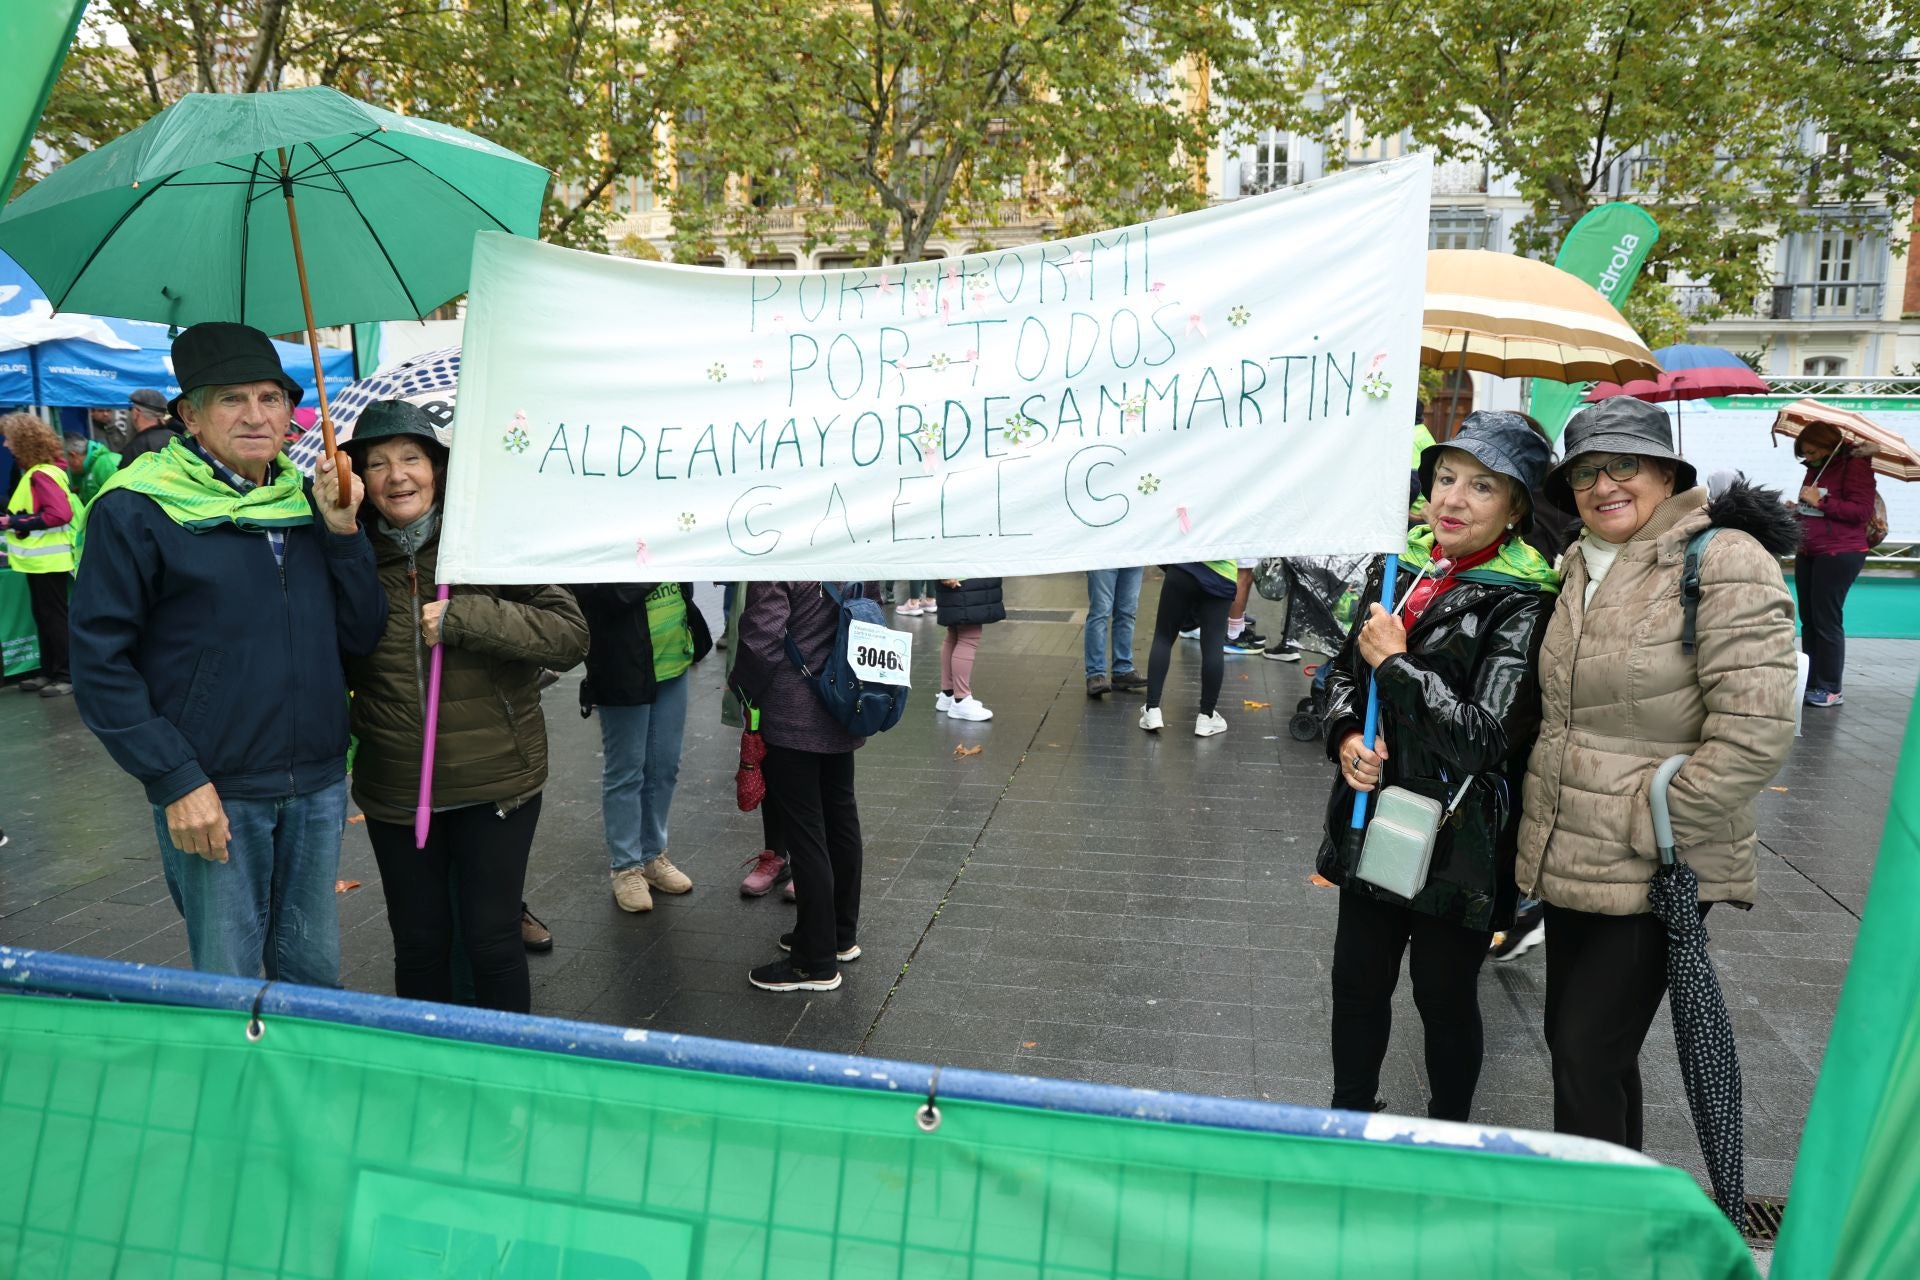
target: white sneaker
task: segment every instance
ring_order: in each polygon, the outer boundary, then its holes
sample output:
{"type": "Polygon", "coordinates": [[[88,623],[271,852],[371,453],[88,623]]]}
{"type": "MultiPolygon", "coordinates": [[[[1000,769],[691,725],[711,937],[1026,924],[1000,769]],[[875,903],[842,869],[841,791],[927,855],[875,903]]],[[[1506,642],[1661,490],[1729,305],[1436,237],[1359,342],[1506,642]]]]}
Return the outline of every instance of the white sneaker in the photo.
{"type": "Polygon", "coordinates": [[[1203,737],[1212,736],[1226,731],[1228,727],[1227,722],[1217,712],[1209,715],[1197,715],[1194,732],[1198,736],[1203,737]]]}
{"type": "Polygon", "coordinates": [[[1196,627],[1194,628],[1180,631],[1179,636],[1183,639],[1198,640],[1200,633],[1200,629],[1196,627]]]}
{"type": "Polygon", "coordinates": [[[923,611],[917,600],[908,600],[895,606],[894,612],[898,615],[911,616],[922,616],[923,611]]]}
{"type": "Polygon", "coordinates": [[[970,696],[964,699],[953,700],[947,712],[949,718],[966,721],[986,721],[993,718],[994,713],[983,705],[977,698],[970,696]]]}
{"type": "Polygon", "coordinates": [[[955,699],[949,694],[941,691],[936,698],[934,706],[936,713],[946,713],[955,705],[955,699]]]}
{"type": "Polygon", "coordinates": [[[1147,707],[1142,710],[1139,720],[1139,728],[1149,732],[1157,732],[1164,727],[1164,718],[1160,707],[1147,707]]]}

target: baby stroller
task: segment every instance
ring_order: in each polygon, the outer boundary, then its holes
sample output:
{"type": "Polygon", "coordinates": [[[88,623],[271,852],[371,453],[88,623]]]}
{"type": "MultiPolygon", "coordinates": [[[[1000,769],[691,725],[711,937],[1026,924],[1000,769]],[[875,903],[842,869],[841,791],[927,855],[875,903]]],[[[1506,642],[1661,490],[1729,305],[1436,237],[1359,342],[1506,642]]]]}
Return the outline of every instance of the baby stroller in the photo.
{"type": "MultiPolygon", "coordinates": [[[[1372,557],[1359,556],[1295,557],[1263,561],[1256,575],[1256,587],[1264,597],[1287,602],[1287,620],[1284,635],[1304,652],[1330,656],[1338,653],[1353,623],[1356,606],[1372,557]]],[[[1289,721],[1289,733],[1296,741],[1309,742],[1321,737],[1326,707],[1326,682],[1331,664],[1324,660],[1312,668],[1312,691],[1300,699],[1289,721]]]]}

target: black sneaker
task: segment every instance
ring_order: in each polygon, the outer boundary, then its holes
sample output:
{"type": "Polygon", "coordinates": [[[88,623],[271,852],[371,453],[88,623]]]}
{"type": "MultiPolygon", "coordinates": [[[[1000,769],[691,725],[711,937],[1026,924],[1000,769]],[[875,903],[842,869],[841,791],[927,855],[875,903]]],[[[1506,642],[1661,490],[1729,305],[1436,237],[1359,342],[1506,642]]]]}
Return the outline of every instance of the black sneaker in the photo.
{"type": "MultiPolygon", "coordinates": [[[[850,962],[858,959],[862,954],[860,946],[855,942],[844,949],[837,950],[836,955],[837,959],[842,962],[850,962]]],[[[783,952],[791,952],[795,935],[792,931],[779,936],[778,945],[783,952]]]]}
{"type": "Polygon", "coordinates": [[[1283,639],[1276,642],[1264,650],[1263,657],[1284,662],[1301,662],[1302,656],[1299,646],[1293,642],[1283,639]]]}
{"type": "Polygon", "coordinates": [[[1544,941],[1544,907],[1536,905],[1519,914],[1510,929],[1496,934],[1491,949],[1491,958],[1496,962],[1508,962],[1518,958],[1544,941]]]}
{"type": "Polygon", "coordinates": [[[1257,655],[1263,652],[1265,643],[1263,639],[1248,632],[1244,632],[1239,638],[1227,640],[1223,646],[1223,652],[1230,655],[1257,655]]]}
{"type": "Polygon", "coordinates": [[[812,991],[827,991],[836,989],[842,984],[842,978],[837,969],[830,975],[814,975],[798,969],[790,958],[784,958],[750,971],[749,980],[754,987],[771,992],[812,991]]]}

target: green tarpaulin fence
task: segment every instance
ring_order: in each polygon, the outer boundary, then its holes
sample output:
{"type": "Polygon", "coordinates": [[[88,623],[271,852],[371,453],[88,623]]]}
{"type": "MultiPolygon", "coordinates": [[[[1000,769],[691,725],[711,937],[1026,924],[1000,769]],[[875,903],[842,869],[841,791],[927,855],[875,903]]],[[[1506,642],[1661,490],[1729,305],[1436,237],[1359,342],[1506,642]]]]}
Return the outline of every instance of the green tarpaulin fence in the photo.
{"type": "MultiPolygon", "coordinates": [[[[1073,1277],[1744,1277],[1754,1274],[1741,1240],[1686,1174],[1612,1148],[1535,1134],[1533,1141],[1618,1162],[1526,1155],[1526,1134],[954,1071],[940,1083],[938,1127],[921,1128],[927,1068],[461,1011],[344,993],[312,993],[350,1011],[360,1005],[490,1029],[572,1052],[476,1043],[279,1013],[290,992],[273,987],[255,1040],[246,1013],[25,995],[0,996],[0,1123],[7,1175],[0,1179],[0,1274],[12,1277],[539,1277],[543,1280],[704,1277],[962,1278],[1073,1277]],[[1218,1125],[1168,1122],[1184,1112],[1219,1116],[1218,1125]],[[730,1059],[739,1071],[675,1065],[730,1059]]],[[[47,966],[135,967],[0,948],[0,982],[32,986],[47,966]]],[[[177,974],[201,985],[240,981],[177,974]]]]}
{"type": "Polygon", "coordinates": [[[28,585],[25,576],[9,569],[0,569],[0,675],[11,676],[33,671],[39,667],[39,648],[36,630],[32,619],[28,585]]]}

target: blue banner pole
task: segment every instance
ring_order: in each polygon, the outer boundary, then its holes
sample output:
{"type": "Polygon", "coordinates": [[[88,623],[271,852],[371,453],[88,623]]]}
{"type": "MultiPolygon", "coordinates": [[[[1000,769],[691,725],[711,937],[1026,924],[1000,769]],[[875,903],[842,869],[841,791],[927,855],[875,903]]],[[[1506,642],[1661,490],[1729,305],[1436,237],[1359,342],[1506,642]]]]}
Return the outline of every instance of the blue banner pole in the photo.
{"type": "MultiPolygon", "coordinates": [[[[1371,751],[1376,741],[1379,709],[1377,679],[1370,676],[1367,707],[1363,729],[1364,746],[1371,751]]],[[[1395,553],[1385,556],[1380,604],[1390,613],[1394,610],[1399,556],[1395,553]]],[[[1363,829],[1366,823],[1367,793],[1356,793],[1351,826],[1356,830],[1363,829]]],[[[1380,779],[1384,782],[1384,770],[1380,779]]]]}

